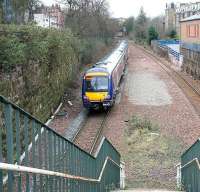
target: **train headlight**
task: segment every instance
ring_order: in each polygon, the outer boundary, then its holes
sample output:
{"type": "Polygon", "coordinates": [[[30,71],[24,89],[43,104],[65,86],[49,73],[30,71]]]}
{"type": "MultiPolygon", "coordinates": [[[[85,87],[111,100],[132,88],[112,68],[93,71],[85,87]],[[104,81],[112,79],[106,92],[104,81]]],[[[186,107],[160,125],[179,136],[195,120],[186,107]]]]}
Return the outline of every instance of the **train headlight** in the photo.
{"type": "Polygon", "coordinates": [[[108,94],[105,98],[105,100],[110,100],[111,98],[110,94],[109,96],[108,94]]]}
{"type": "Polygon", "coordinates": [[[90,99],[85,95],[84,94],[83,98],[86,102],[87,101],[90,99]]]}

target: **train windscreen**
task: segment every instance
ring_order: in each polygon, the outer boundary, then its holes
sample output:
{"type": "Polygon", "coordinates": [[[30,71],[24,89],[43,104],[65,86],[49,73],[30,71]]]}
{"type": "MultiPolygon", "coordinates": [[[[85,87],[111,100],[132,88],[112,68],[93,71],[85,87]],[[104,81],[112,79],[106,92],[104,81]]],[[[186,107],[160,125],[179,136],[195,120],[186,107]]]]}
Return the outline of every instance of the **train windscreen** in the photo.
{"type": "Polygon", "coordinates": [[[108,77],[106,76],[90,76],[86,77],[86,91],[91,92],[104,92],[108,91],[108,77]]]}

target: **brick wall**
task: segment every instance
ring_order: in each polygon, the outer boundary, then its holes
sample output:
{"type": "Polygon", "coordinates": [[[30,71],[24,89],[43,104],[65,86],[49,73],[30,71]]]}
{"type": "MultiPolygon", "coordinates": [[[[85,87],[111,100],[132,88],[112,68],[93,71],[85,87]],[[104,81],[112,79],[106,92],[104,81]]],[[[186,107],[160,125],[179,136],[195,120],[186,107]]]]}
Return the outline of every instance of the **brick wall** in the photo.
{"type": "Polygon", "coordinates": [[[181,40],[182,42],[191,43],[200,43],[200,20],[195,20],[191,21],[183,22],[181,24],[180,36],[181,34],[181,40]]]}

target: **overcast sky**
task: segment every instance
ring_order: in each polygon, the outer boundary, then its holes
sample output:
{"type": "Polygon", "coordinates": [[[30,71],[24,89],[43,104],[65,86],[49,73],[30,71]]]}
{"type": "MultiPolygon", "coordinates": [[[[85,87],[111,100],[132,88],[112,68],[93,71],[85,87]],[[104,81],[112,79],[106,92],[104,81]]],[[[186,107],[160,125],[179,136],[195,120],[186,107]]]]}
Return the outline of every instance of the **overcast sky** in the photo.
{"type": "MultiPolygon", "coordinates": [[[[175,2],[195,2],[198,0],[106,0],[108,1],[110,6],[110,10],[111,14],[115,17],[122,17],[137,16],[139,12],[141,6],[145,7],[144,8],[144,10],[147,14],[147,16],[153,17],[164,13],[166,3],[175,2]]],[[[54,4],[56,0],[41,0],[46,4],[51,5],[53,2],[54,4]]]]}

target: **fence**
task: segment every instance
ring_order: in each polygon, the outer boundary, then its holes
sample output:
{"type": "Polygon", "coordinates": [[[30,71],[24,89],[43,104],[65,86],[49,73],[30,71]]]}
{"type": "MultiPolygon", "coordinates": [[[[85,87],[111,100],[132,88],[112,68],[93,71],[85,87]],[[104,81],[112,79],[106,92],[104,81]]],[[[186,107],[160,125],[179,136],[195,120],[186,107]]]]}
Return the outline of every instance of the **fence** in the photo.
{"type": "Polygon", "coordinates": [[[186,192],[199,192],[200,190],[200,166],[199,162],[200,158],[200,140],[199,140],[194,144],[182,155],[181,160],[181,173],[182,183],[186,192]]]}
{"type": "Polygon", "coordinates": [[[151,44],[155,53],[162,57],[164,57],[168,59],[180,70],[182,67],[183,60],[183,56],[180,52],[180,41],[174,40],[155,40],[157,41],[152,41],[152,43],[151,44]]]}
{"type": "Polygon", "coordinates": [[[196,79],[200,79],[200,46],[199,44],[195,44],[182,42],[181,45],[181,51],[184,56],[183,63],[183,70],[187,72],[187,73],[191,75],[196,79]]]}
{"type": "Polygon", "coordinates": [[[112,188],[118,188],[120,183],[120,155],[107,139],[103,139],[96,156],[94,157],[84,151],[32,116],[17,106],[10,102],[4,97],[0,96],[0,191],[6,191],[10,192],[17,191],[31,191],[35,192],[42,191],[52,191],[89,192],[108,191],[112,188]]]}

